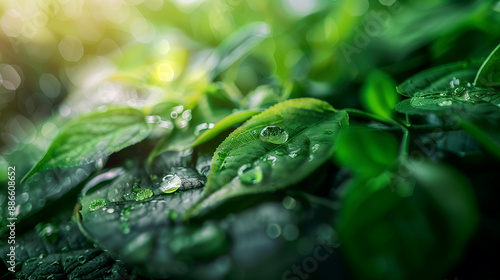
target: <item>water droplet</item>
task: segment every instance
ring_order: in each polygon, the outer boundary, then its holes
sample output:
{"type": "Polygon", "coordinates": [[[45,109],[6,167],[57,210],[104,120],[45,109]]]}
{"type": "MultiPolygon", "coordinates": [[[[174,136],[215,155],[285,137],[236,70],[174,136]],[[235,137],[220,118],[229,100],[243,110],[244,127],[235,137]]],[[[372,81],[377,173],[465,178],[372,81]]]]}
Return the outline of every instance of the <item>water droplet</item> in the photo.
{"type": "Polygon", "coordinates": [[[174,192],[181,187],[182,181],[179,176],[175,175],[167,175],[161,180],[163,181],[160,186],[160,190],[164,193],[172,193],[174,192]]]}
{"type": "Polygon", "coordinates": [[[123,234],[127,234],[130,233],[129,217],[131,214],[133,207],[134,206],[126,205],[122,210],[120,214],[121,228],[121,230],[123,234]]]}
{"type": "Polygon", "coordinates": [[[241,182],[245,183],[246,184],[257,184],[261,182],[263,178],[263,174],[261,168],[258,166],[254,166],[251,164],[245,164],[238,170],[238,174],[240,178],[241,182]]]}
{"type": "Polygon", "coordinates": [[[61,247],[61,252],[69,252],[69,248],[67,247],[63,247],[62,249],[61,247]]]}
{"type": "Polygon", "coordinates": [[[72,256],[68,256],[67,258],[66,256],[65,262],[69,262],[73,260],[73,257],[72,256]]]}
{"type": "Polygon", "coordinates": [[[438,105],[443,107],[444,106],[448,106],[452,105],[452,101],[450,100],[446,100],[444,101],[443,101],[439,103],[438,104],[438,105]]]}
{"type": "Polygon", "coordinates": [[[149,115],[151,116],[146,116],[145,118],[145,122],[148,123],[157,123],[161,120],[160,116],[156,115],[149,115]]]}
{"type": "Polygon", "coordinates": [[[271,166],[274,166],[276,164],[277,158],[276,156],[270,155],[265,159],[265,161],[270,162],[271,166]]]}
{"type": "Polygon", "coordinates": [[[149,189],[145,188],[146,189],[141,189],[137,192],[136,197],[136,201],[139,201],[147,199],[153,196],[153,191],[149,189]]]}
{"type": "Polygon", "coordinates": [[[86,261],[86,257],[84,256],[79,256],[77,260],[79,262],[77,263],[84,264],[86,261]]]}
{"type": "Polygon", "coordinates": [[[186,109],[183,113],[182,111],[182,118],[188,121],[192,119],[192,112],[189,108],[187,111],[186,109]]]}
{"type": "Polygon", "coordinates": [[[213,123],[204,123],[197,125],[195,128],[195,132],[194,132],[197,137],[206,131],[213,128],[216,125],[213,123]]]}
{"type": "Polygon", "coordinates": [[[278,224],[272,223],[268,225],[266,231],[267,235],[271,238],[274,239],[278,238],[281,234],[281,228],[278,224]]]}
{"type": "Polygon", "coordinates": [[[283,129],[279,127],[275,126],[268,126],[261,130],[259,137],[262,141],[271,143],[276,144],[281,144],[285,143],[288,139],[288,133],[283,129]]]}
{"type": "Polygon", "coordinates": [[[450,84],[449,82],[451,88],[454,88],[460,85],[460,80],[455,77],[453,77],[451,82],[450,80],[450,84]]]}
{"type": "Polygon", "coordinates": [[[170,116],[172,119],[176,119],[178,117],[178,113],[174,111],[173,110],[170,114],[170,116]]]}
{"type": "Polygon", "coordinates": [[[90,211],[95,211],[107,205],[106,201],[103,199],[99,199],[97,200],[92,201],[89,207],[90,211]]]}
{"type": "Polygon", "coordinates": [[[333,131],[329,130],[325,130],[324,134],[327,135],[332,135],[333,133],[333,131]]]}
{"type": "Polygon", "coordinates": [[[314,144],[311,149],[311,150],[312,153],[316,153],[318,150],[320,146],[319,144],[314,144]]]}

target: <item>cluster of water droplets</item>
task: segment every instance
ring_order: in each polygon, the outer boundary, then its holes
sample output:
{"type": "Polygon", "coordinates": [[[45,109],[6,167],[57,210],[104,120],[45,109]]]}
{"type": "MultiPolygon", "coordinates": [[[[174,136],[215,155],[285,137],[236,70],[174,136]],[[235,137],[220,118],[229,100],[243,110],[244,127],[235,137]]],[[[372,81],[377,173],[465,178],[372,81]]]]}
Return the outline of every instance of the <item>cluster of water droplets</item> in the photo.
{"type": "MultiPolygon", "coordinates": [[[[469,101],[473,102],[473,100],[471,100],[471,94],[470,89],[474,86],[470,83],[468,83],[464,85],[461,85],[461,82],[459,78],[453,77],[449,84],[450,85],[450,89],[452,89],[450,93],[444,92],[440,93],[439,96],[442,97],[449,97],[455,100],[462,101],[469,101]]],[[[450,98],[449,100],[444,100],[439,102],[438,105],[439,106],[443,107],[450,106],[454,103],[453,102],[450,98]]]]}
{"type": "Polygon", "coordinates": [[[187,127],[192,118],[192,112],[190,109],[186,109],[181,105],[172,108],[170,112],[167,117],[162,118],[161,116],[157,115],[149,115],[144,118],[146,123],[154,124],[158,127],[169,131],[175,128],[181,129],[187,127]]]}

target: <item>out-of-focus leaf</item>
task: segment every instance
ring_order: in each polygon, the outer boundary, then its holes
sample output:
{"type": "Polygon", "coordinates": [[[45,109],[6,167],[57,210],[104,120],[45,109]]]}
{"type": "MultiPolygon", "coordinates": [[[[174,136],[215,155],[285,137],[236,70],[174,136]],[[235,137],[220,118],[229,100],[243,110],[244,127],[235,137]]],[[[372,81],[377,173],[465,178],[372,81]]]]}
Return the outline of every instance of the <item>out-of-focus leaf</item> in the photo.
{"type": "Polygon", "coordinates": [[[484,62],[478,72],[473,83],[477,86],[500,86],[500,45],[498,45],[491,53],[488,57],[484,62]]]}
{"type": "Polygon", "coordinates": [[[316,99],[305,98],[284,101],[255,116],[229,135],[228,137],[216,150],[207,184],[207,188],[202,198],[189,211],[187,217],[193,217],[206,208],[212,207],[227,199],[245,195],[272,192],[286,187],[303,179],[321,165],[331,156],[337,135],[341,128],[348,125],[348,114],[342,111],[337,111],[327,103],[316,99]]]}
{"type": "Polygon", "coordinates": [[[59,167],[63,168],[83,165],[94,162],[100,159],[129,146],[138,143],[147,137],[151,131],[149,126],[145,121],[145,117],[142,112],[131,108],[118,108],[102,112],[95,112],[78,118],[67,124],[56,137],[51,144],[48,150],[42,158],[30,171],[23,179],[24,181],[38,172],[49,169],[59,167]]]}
{"type": "Polygon", "coordinates": [[[399,100],[399,96],[396,91],[396,84],[392,77],[381,71],[377,70],[373,70],[368,75],[364,84],[361,95],[363,106],[369,111],[386,118],[391,118],[393,114],[393,110],[396,104],[399,100]]]}
{"type": "MultiPolygon", "coordinates": [[[[279,102],[284,101],[289,93],[288,92],[280,94],[278,88],[268,85],[264,85],[258,87],[254,90],[246,95],[244,99],[241,102],[241,108],[267,108],[279,102]]],[[[282,89],[282,91],[289,91],[292,89],[282,89]]]]}
{"type": "Polygon", "coordinates": [[[477,116],[473,116],[469,118],[459,118],[460,123],[460,127],[466,131],[488,150],[493,153],[496,157],[500,158],[500,132],[498,128],[500,125],[500,113],[496,111],[496,118],[484,116],[485,117],[477,116]]]}
{"type": "Polygon", "coordinates": [[[396,140],[388,133],[380,131],[376,131],[363,127],[348,127],[340,132],[337,139],[334,155],[339,164],[349,168],[352,172],[358,176],[365,177],[373,176],[393,167],[397,161],[398,153],[398,146],[396,140]]]}
{"type": "Polygon", "coordinates": [[[226,39],[218,46],[213,55],[212,61],[215,61],[215,65],[209,74],[212,80],[222,73],[237,61],[248,54],[256,46],[270,34],[270,28],[266,23],[260,22],[255,22],[242,27],[237,31],[226,39]]]}
{"type": "Polygon", "coordinates": [[[462,87],[471,86],[478,69],[480,65],[480,61],[464,61],[440,66],[423,71],[409,78],[401,84],[397,86],[397,91],[401,94],[409,97],[427,95],[427,93],[432,93],[450,90],[454,90],[455,88],[462,87]]]}
{"type": "MultiPolygon", "coordinates": [[[[79,231],[76,225],[72,221],[58,225],[47,224],[45,229],[52,232],[51,237],[38,233],[34,230],[16,239],[15,254],[17,263],[15,275],[17,279],[116,279],[122,279],[128,275],[126,268],[121,264],[112,259],[110,255],[98,248],[95,248],[79,231]]],[[[4,262],[8,262],[7,255],[10,251],[10,244],[2,244],[0,247],[1,257],[4,262]]]]}
{"type": "Polygon", "coordinates": [[[17,185],[17,192],[15,197],[15,201],[17,206],[14,211],[10,211],[7,206],[0,208],[0,234],[8,230],[7,226],[9,221],[6,219],[12,217],[11,212],[15,214],[16,221],[18,230],[25,226],[23,223],[26,219],[35,215],[46,208],[48,208],[61,201],[61,199],[87,178],[95,168],[94,164],[84,165],[86,166],[49,170],[38,173],[21,184],[17,185]]]}
{"type": "Polygon", "coordinates": [[[339,220],[339,232],[347,260],[360,279],[437,279],[443,276],[458,258],[475,229],[478,219],[478,214],[473,193],[465,177],[452,169],[438,164],[425,162],[412,162],[400,169],[405,171],[397,174],[386,173],[370,179],[354,181],[350,186],[342,204],[339,220]]]}

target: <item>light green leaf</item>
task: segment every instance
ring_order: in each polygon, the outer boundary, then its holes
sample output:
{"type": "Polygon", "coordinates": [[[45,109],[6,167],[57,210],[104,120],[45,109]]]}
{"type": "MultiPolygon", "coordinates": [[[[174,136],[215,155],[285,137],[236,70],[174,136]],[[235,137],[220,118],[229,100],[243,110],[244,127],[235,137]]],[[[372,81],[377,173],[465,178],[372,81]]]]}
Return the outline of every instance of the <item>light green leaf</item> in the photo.
{"type": "Polygon", "coordinates": [[[460,256],[468,240],[472,236],[478,221],[478,212],[473,193],[466,178],[455,170],[435,163],[421,162],[411,162],[397,169],[406,171],[397,174],[385,173],[371,179],[354,181],[349,187],[343,202],[338,223],[338,228],[345,256],[358,278],[372,280],[384,279],[391,280],[416,279],[438,279],[443,276],[460,256]]]}
{"type": "Polygon", "coordinates": [[[138,143],[147,137],[151,131],[142,112],[131,108],[117,108],[102,112],[95,112],[81,117],[68,123],[55,138],[51,144],[48,150],[42,158],[30,171],[23,179],[23,181],[41,171],[58,167],[71,167],[84,165],[98,160],[131,145],[138,143]]]}
{"type": "Polygon", "coordinates": [[[202,132],[191,145],[190,147],[193,148],[214,138],[221,133],[230,128],[236,125],[245,121],[251,117],[261,112],[261,110],[255,109],[251,109],[249,110],[245,110],[236,112],[229,115],[218,122],[212,128],[203,126],[205,130],[201,131],[201,127],[197,130],[202,132]]]}
{"type": "Polygon", "coordinates": [[[372,70],[369,74],[366,79],[364,86],[363,86],[361,98],[363,105],[367,110],[386,118],[391,118],[393,114],[393,110],[396,104],[399,100],[399,96],[396,91],[396,84],[392,77],[381,71],[377,70],[372,70]]]}
{"type": "Polygon", "coordinates": [[[488,57],[484,62],[478,72],[473,83],[477,86],[500,86],[500,43],[491,53],[488,57]]]}
{"type": "Polygon", "coordinates": [[[336,110],[326,102],[309,98],[284,101],[255,116],[232,133],[228,137],[216,150],[207,184],[206,190],[196,205],[189,210],[186,217],[193,217],[206,208],[214,206],[227,199],[244,195],[270,192],[287,187],[305,178],[331,157],[337,135],[341,128],[348,125],[348,116],[346,112],[336,110]]]}
{"type": "Polygon", "coordinates": [[[267,24],[260,22],[254,22],[256,23],[251,23],[241,28],[235,33],[230,36],[219,45],[215,51],[213,60],[215,60],[216,64],[209,74],[212,80],[214,79],[237,61],[245,56],[269,35],[270,28],[267,24]]]}
{"type": "Polygon", "coordinates": [[[388,133],[371,129],[364,127],[348,127],[340,132],[336,143],[334,156],[340,165],[347,167],[355,174],[361,177],[368,177],[377,175],[390,168],[397,162],[398,152],[398,146],[396,140],[388,133]]]}
{"type": "Polygon", "coordinates": [[[468,83],[472,84],[473,81],[480,64],[480,61],[464,61],[440,66],[423,71],[411,77],[398,86],[397,85],[397,90],[400,94],[411,97],[428,93],[432,93],[440,91],[445,91],[450,89],[454,89],[460,86],[465,87],[468,83]]]}

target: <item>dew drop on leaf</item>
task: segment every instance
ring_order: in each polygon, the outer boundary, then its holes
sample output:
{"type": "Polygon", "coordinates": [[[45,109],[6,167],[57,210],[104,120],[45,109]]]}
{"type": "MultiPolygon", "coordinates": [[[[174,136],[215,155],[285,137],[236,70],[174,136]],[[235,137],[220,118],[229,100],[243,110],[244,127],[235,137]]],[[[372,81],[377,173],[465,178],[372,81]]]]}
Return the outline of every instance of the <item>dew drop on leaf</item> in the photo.
{"type": "Polygon", "coordinates": [[[167,175],[161,180],[163,181],[160,185],[160,190],[164,193],[172,193],[174,192],[181,187],[182,181],[179,176],[175,175],[167,175]]]}
{"type": "Polygon", "coordinates": [[[197,137],[206,131],[213,128],[216,125],[213,123],[201,123],[195,127],[195,132],[194,132],[197,137]]]}
{"type": "Polygon", "coordinates": [[[141,189],[137,192],[136,197],[136,201],[139,201],[147,199],[153,196],[153,191],[149,189],[145,188],[146,189],[141,189]]]}
{"type": "Polygon", "coordinates": [[[438,105],[443,107],[444,106],[448,106],[452,105],[452,101],[450,100],[446,100],[444,101],[443,101],[439,103],[438,104],[438,105]]]}
{"type": "Polygon", "coordinates": [[[157,123],[161,120],[160,116],[156,115],[149,115],[151,116],[146,116],[145,118],[145,122],[148,123],[157,123]]]}
{"type": "Polygon", "coordinates": [[[107,205],[106,201],[103,199],[99,199],[91,202],[89,207],[90,211],[94,211],[99,209],[107,205]]]}
{"type": "Polygon", "coordinates": [[[276,144],[281,144],[285,143],[288,139],[289,137],[287,132],[282,128],[275,126],[266,126],[260,133],[260,140],[271,143],[276,144]]]}
{"type": "Polygon", "coordinates": [[[84,264],[86,261],[86,257],[84,256],[79,256],[77,260],[79,262],[77,263],[84,264]]]}
{"type": "Polygon", "coordinates": [[[246,184],[257,184],[261,182],[263,178],[263,174],[261,168],[258,166],[254,166],[251,164],[245,164],[238,170],[238,174],[239,176],[241,181],[246,184]]]}

